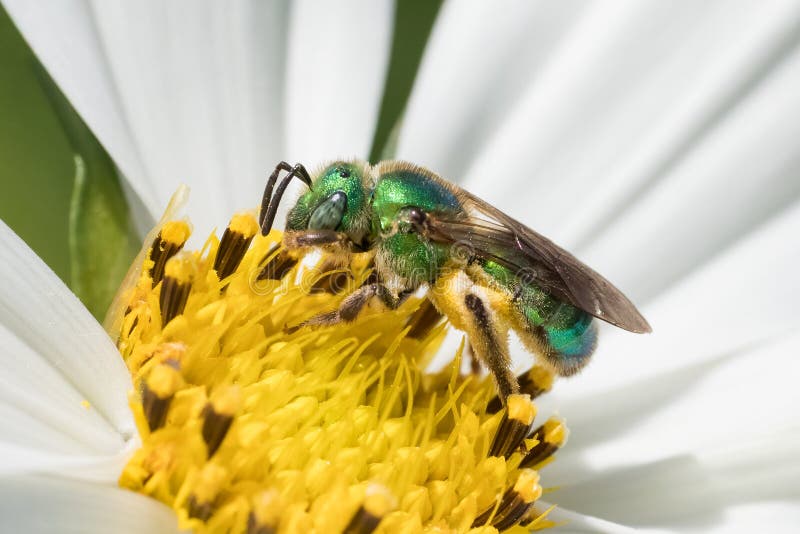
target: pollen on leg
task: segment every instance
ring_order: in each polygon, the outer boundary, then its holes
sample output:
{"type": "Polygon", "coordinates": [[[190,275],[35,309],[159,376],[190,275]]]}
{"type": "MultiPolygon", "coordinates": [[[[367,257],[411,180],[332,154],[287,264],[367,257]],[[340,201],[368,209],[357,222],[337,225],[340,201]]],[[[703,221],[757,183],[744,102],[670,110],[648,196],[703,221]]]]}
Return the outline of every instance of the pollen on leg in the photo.
{"type": "MultiPolygon", "coordinates": [[[[521,523],[544,524],[543,514],[532,507],[541,493],[538,470],[561,444],[566,433],[548,423],[531,433],[536,410],[532,397],[550,388],[545,376],[534,376],[536,387],[511,396],[498,414],[486,410],[497,389],[490,376],[461,374],[461,355],[438,372],[424,371],[444,339],[446,327],[429,301],[413,297],[395,309],[374,311],[368,306],[351,321],[330,326],[288,328],[337,309],[353,291],[310,293],[302,280],[314,268],[288,252],[276,231],[262,237],[251,214],[233,217],[221,238],[211,235],[200,250],[181,250],[190,226],[184,222],[162,228],[157,253],[145,260],[138,282],[125,305],[118,346],[135,383],[129,399],[143,441],[121,474],[120,485],[159,500],[174,509],[181,528],[194,531],[263,534],[298,532],[414,532],[428,530],[467,532],[474,526],[486,532],[509,529],[521,523]]],[[[367,283],[373,260],[367,253],[346,266],[354,289],[367,283]]]]}

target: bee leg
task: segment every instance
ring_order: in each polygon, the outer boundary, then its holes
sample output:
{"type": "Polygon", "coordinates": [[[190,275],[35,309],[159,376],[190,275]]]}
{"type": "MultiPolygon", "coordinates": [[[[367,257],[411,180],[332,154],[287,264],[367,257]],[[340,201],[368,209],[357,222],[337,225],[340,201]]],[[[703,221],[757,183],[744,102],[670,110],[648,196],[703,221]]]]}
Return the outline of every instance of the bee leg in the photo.
{"type": "Polygon", "coordinates": [[[378,297],[385,306],[390,309],[395,309],[407,299],[411,292],[405,292],[396,297],[391,292],[385,285],[378,283],[372,283],[364,285],[343,300],[337,310],[320,314],[309,319],[294,327],[286,328],[290,333],[304,326],[326,326],[333,325],[343,322],[351,322],[355,320],[360,312],[372,297],[378,297]]]}
{"type": "Polygon", "coordinates": [[[500,398],[505,406],[507,396],[519,392],[519,386],[516,377],[510,368],[510,359],[507,340],[501,336],[488,308],[481,298],[472,293],[467,293],[464,298],[465,305],[470,317],[465,319],[469,327],[470,342],[475,353],[478,357],[488,368],[495,380],[500,398]]]}

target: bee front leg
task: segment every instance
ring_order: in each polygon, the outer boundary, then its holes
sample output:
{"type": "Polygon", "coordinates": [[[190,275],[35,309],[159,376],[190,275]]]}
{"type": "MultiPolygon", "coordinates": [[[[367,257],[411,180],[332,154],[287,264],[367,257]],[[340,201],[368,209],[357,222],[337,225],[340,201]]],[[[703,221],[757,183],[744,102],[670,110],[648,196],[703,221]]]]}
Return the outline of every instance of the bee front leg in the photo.
{"type": "Polygon", "coordinates": [[[519,385],[516,377],[510,368],[510,359],[507,339],[501,335],[489,308],[480,297],[472,293],[467,293],[464,297],[464,304],[469,314],[464,320],[468,327],[469,338],[474,351],[480,360],[488,367],[494,378],[497,386],[499,397],[505,406],[507,396],[519,392],[519,385]]]}
{"type": "Polygon", "coordinates": [[[317,315],[296,326],[287,328],[290,333],[304,326],[329,326],[343,322],[347,323],[354,321],[371,298],[376,297],[389,309],[395,309],[407,299],[411,292],[405,292],[396,297],[385,285],[379,283],[369,283],[361,287],[343,300],[337,310],[317,315]]]}

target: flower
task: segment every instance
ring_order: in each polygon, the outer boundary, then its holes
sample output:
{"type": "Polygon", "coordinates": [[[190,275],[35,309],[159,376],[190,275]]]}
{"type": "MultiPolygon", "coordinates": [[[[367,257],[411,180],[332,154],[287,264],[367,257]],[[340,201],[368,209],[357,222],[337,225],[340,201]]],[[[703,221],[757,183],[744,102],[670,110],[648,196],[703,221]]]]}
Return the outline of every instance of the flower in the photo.
{"type": "MultiPolygon", "coordinates": [[[[338,307],[342,299],[369,277],[367,253],[345,271],[319,271],[325,267],[296,270],[303,265],[281,251],[279,236],[256,236],[260,228],[252,214],[234,215],[221,240],[212,235],[203,251],[178,253],[189,236],[186,222],[168,222],[162,227],[138,281],[122,301],[118,346],[137,386],[130,400],[143,442],[121,474],[120,485],[160,500],[175,510],[182,526],[196,532],[237,532],[261,528],[289,532],[354,530],[368,532],[380,523],[380,532],[416,531],[436,527],[461,531],[487,524],[503,530],[522,522],[534,529],[550,525],[547,508],[533,508],[543,491],[538,470],[566,440],[565,425],[556,418],[540,422],[534,431],[535,407],[528,392],[508,397],[508,412],[487,408],[496,391],[490,377],[460,376],[460,357],[436,374],[423,372],[441,342],[445,326],[427,299],[412,299],[399,308],[321,330],[286,328],[338,307]]],[[[549,388],[553,375],[537,366],[528,374],[538,393],[549,388]]]]}
{"type": "MultiPolygon", "coordinates": [[[[464,2],[446,2],[436,21],[398,134],[397,155],[431,167],[571,249],[640,302],[656,333],[646,338],[605,330],[594,363],[577,378],[562,382],[539,406],[544,414],[554,405],[571,421],[572,440],[547,475],[559,480],[558,502],[565,507],[637,527],[716,531],[763,527],[789,531],[798,518],[796,455],[800,426],[788,415],[799,400],[794,383],[798,334],[796,229],[799,223],[796,122],[786,119],[798,108],[795,28],[800,16],[795,2],[683,5],[652,2],[517,4],[514,9],[464,2]]],[[[392,8],[389,3],[368,2],[369,13],[300,2],[288,9],[245,2],[228,15],[170,4],[171,17],[150,17],[152,6],[104,3],[59,7],[5,0],[5,4],[47,68],[103,143],[152,214],[180,181],[191,181],[202,199],[191,213],[208,214],[197,226],[219,224],[234,210],[252,205],[265,171],[279,159],[315,161],[367,151],[381,93],[392,8]]]]}

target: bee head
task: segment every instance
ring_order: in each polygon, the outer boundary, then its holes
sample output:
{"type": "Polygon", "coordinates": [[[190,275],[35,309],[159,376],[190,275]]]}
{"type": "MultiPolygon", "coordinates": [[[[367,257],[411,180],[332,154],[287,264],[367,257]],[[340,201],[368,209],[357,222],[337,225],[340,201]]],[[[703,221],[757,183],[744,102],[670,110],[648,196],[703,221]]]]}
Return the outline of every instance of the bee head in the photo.
{"type": "Polygon", "coordinates": [[[357,161],[350,162],[338,161],[326,166],[314,176],[312,188],[301,196],[295,205],[288,213],[286,229],[290,231],[315,230],[333,230],[347,234],[354,243],[360,244],[370,229],[370,219],[368,210],[369,196],[372,187],[368,164],[357,161]]]}

